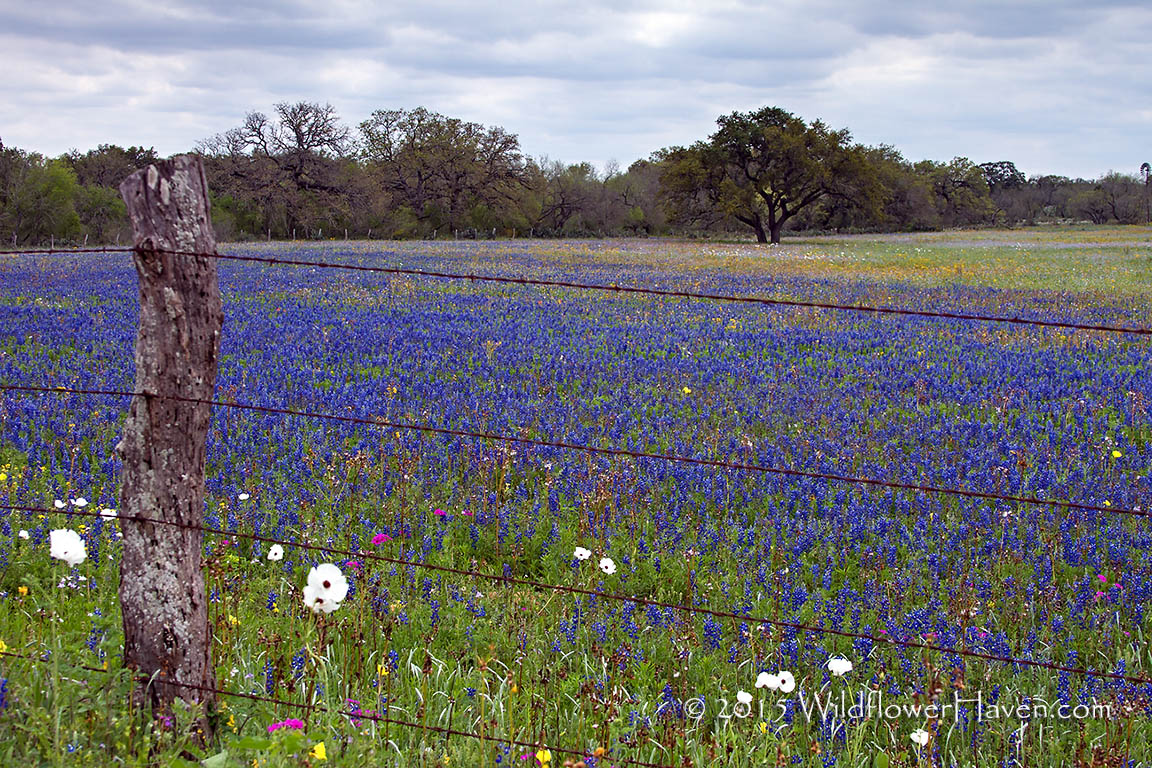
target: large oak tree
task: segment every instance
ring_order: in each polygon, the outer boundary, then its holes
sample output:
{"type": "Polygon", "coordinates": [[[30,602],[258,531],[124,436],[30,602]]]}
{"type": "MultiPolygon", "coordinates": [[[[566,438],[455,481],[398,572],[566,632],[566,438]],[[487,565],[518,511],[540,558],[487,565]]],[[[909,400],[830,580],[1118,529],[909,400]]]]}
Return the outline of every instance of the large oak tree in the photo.
{"type": "Polygon", "coordinates": [[[411,110],[377,110],[360,125],[362,161],[380,184],[392,193],[394,204],[407,207],[426,228],[442,226],[465,226],[479,207],[498,210],[513,206],[524,178],[525,164],[517,136],[497,126],[486,127],[480,124],[445,116],[419,107],[411,110]]]}
{"type": "Polygon", "coordinates": [[[687,148],[677,147],[663,153],[662,189],[673,221],[681,223],[696,222],[707,224],[728,216],[752,228],[759,242],[779,243],[783,225],[803,209],[827,197],[838,197],[864,209],[879,209],[883,192],[865,156],[863,148],[853,143],[848,130],[832,130],[819,120],[809,123],[780,108],[766,107],[752,113],[734,112],[717,120],[718,130],[706,141],[700,141],[687,148]]]}
{"type": "Polygon", "coordinates": [[[303,102],[276,104],[273,117],[257,111],[247,113],[243,125],[198,143],[198,150],[205,158],[209,183],[215,194],[252,201],[263,214],[257,226],[285,235],[299,227],[308,232],[334,226],[348,217],[349,193],[354,191],[348,177],[355,172],[350,129],[342,123],[331,105],[303,102]]]}

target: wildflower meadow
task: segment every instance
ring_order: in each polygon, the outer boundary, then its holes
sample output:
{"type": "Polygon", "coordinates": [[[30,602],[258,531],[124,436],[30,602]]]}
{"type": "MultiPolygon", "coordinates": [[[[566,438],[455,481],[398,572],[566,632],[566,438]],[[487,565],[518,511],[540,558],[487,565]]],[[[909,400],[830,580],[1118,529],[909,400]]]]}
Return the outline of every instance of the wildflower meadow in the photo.
{"type": "MultiPolygon", "coordinates": [[[[151,718],[133,703],[117,597],[120,530],[117,444],[129,399],[122,395],[0,391],[0,762],[5,765],[448,766],[1135,766],[1152,764],[1151,524],[1152,336],[973,320],[744,303],[221,260],[225,320],[217,397],[269,411],[215,406],[207,453],[206,573],[218,707],[151,718]],[[205,742],[194,726],[203,713],[215,731],[205,742]]],[[[781,247],[682,241],[305,242],[221,245],[221,253],[1137,328],[1152,328],[1152,229],[1130,228],[802,239],[781,247]]],[[[0,256],[0,385],[130,392],[137,311],[136,275],[125,253],[0,256]]]]}

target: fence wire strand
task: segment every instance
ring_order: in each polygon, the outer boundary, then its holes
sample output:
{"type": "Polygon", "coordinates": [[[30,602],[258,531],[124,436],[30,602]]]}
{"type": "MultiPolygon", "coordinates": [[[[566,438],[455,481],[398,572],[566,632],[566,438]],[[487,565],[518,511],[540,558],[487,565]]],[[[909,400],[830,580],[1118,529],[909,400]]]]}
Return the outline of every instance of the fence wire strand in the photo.
{"type": "Polygon", "coordinates": [[[1144,517],[1152,516],[1152,510],[1098,505],[1065,500],[1047,499],[1036,496],[1018,496],[951,487],[910,483],[859,476],[817,472],[773,466],[608,447],[601,447],[563,441],[554,441],[490,432],[456,429],[406,422],[395,422],[377,418],[358,417],[268,406],[263,406],[216,399],[209,400],[172,395],[162,396],[144,392],[60,387],[41,387],[26,385],[0,385],[0,392],[43,394],[67,394],[134,397],[157,397],[195,404],[249,411],[444,435],[582,452],[593,454],[655,460],[734,470],[755,472],[948,496],[1006,502],[1144,517]]]}
{"type": "Polygon", "coordinates": [[[36,514],[60,514],[68,516],[164,525],[215,535],[233,536],[267,544],[275,544],[354,559],[367,560],[502,583],[510,585],[592,597],[670,610],[677,610],[745,623],[835,636],[924,651],[931,651],[997,662],[1117,680],[1138,684],[1152,683],[1152,678],[1096,671],[1090,669],[987,653],[889,637],[717,610],[701,606],[679,604],[567,585],[560,585],[503,575],[388,557],[365,551],[349,550],[306,542],[295,542],[239,531],[234,531],[148,517],[117,514],[115,518],[107,518],[99,512],[14,505],[0,505],[3,510],[36,514]]]}
{"type": "MultiPolygon", "coordinates": [[[[233,254],[205,253],[163,249],[150,250],[175,255],[275,265],[335,269],[406,276],[544,287],[552,287],[631,294],[799,308],[810,308],[852,312],[1011,324],[1057,329],[1094,331],[1119,334],[1152,335],[1152,328],[1092,324],[932,310],[919,310],[907,308],[783,299],[746,295],[734,295],[647,287],[589,283],[517,276],[449,272],[357,264],[233,254]]],[[[0,251],[0,255],[13,255],[107,253],[133,253],[136,248],[96,248],[0,251]]]]}
{"type": "MultiPolygon", "coordinates": [[[[589,750],[581,750],[553,745],[542,742],[531,742],[422,723],[418,723],[385,716],[370,712],[336,710],[322,705],[290,701],[265,695],[247,693],[177,681],[161,676],[155,678],[139,674],[135,679],[142,683],[155,682],[180,688],[265,703],[346,717],[353,720],[364,720],[433,732],[447,736],[459,736],[536,750],[543,749],[576,756],[588,756],[593,753],[589,750]]],[[[637,759],[613,755],[610,759],[615,762],[649,768],[673,768],[670,764],[654,763],[637,759]]],[[[51,659],[0,650],[0,656],[37,663],[49,663],[51,659]]],[[[70,662],[66,662],[69,667],[94,672],[112,673],[116,670],[70,662]]]]}

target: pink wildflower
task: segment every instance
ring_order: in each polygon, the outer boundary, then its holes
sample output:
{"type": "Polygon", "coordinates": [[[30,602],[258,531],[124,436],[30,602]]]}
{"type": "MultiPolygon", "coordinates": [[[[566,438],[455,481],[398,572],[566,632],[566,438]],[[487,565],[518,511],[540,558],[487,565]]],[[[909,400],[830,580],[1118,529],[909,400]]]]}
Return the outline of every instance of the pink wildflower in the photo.
{"type": "Polygon", "coordinates": [[[372,538],[371,542],[373,546],[378,546],[391,540],[391,536],[385,533],[378,533],[372,538]]]}
{"type": "Polygon", "coordinates": [[[267,729],[269,733],[271,733],[282,728],[287,728],[297,730],[304,729],[304,724],[301,720],[293,718],[270,724],[267,729]]]}
{"type": "Polygon", "coordinates": [[[446,512],[443,510],[438,508],[434,510],[434,514],[437,516],[441,516],[442,517],[446,516],[446,512]]]}

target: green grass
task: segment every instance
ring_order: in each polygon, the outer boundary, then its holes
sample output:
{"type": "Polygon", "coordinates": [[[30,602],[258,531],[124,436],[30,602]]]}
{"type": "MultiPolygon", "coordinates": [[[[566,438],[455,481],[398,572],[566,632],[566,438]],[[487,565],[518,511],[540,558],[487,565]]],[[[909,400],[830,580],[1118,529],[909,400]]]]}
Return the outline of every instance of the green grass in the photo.
{"type": "Polygon", "coordinates": [[[1152,296],[1152,227],[1039,227],[1015,230],[969,230],[901,235],[868,235],[785,239],[779,247],[748,244],[717,244],[687,249],[685,267],[719,267],[759,274],[777,273],[897,282],[929,287],[956,284],[1008,289],[1035,289],[1106,295],[1152,296]]]}

